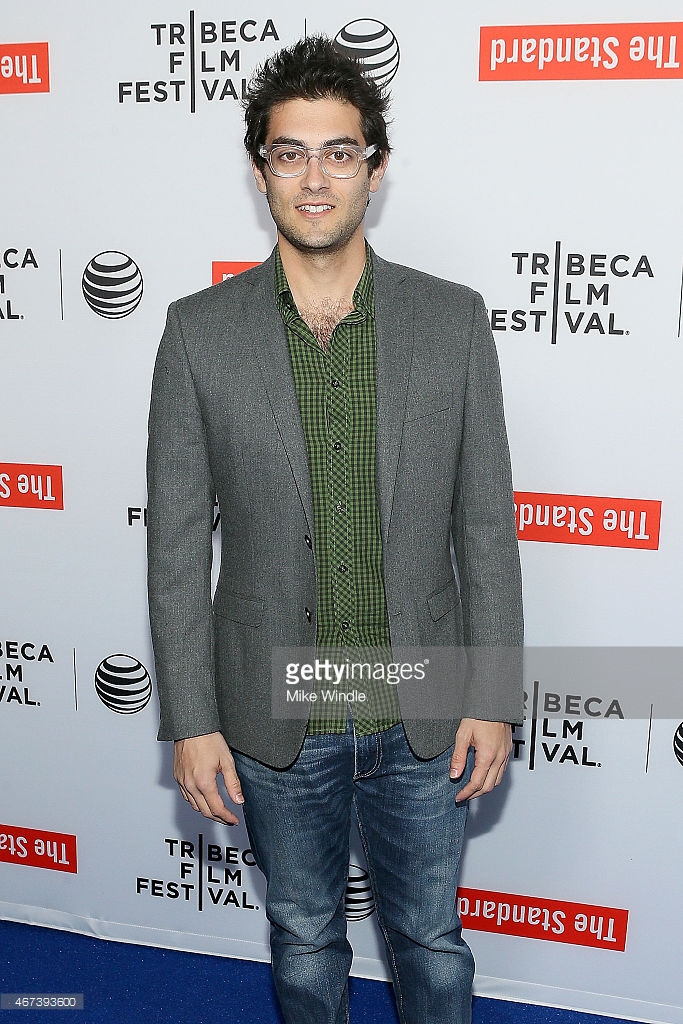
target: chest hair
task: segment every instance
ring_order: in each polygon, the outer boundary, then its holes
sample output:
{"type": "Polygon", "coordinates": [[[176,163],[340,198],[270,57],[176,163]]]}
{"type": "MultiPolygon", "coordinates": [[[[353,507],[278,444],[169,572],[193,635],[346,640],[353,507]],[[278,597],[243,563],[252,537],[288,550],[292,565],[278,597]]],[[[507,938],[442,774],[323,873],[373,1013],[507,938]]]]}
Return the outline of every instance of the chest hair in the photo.
{"type": "Polygon", "coordinates": [[[300,309],[300,315],[307,324],[316,340],[323,350],[326,351],[335,328],[348,313],[353,311],[353,304],[346,299],[336,300],[325,298],[318,302],[309,304],[300,309]]]}

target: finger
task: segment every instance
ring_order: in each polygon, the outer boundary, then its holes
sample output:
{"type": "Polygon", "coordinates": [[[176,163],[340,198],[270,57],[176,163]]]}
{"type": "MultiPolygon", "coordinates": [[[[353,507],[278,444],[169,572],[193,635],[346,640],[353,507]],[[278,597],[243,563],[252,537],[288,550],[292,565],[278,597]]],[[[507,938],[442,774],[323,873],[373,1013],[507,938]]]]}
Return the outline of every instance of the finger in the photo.
{"type": "Polygon", "coordinates": [[[468,783],[460,790],[456,796],[456,802],[460,803],[479,795],[485,791],[485,786],[490,766],[481,764],[477,766],[475,761],[475,767],[468,783]]]}
{"type": "Polygon", "coordinates": [[[228,824],[238,824],[238,819],[226,806],[221,797],[214,778],[210,783],[206,783],[195,791],[194,796],[197,801],[200,812],[206,817],[228,824]]]}
{"type": "Polygon", "coordinates": [[[501,782],[506,771],[509,760],[509,755],[505,757],[505,758],[498,770],[494,784],[494,786],[498,786],[501,782]]]}
{"type": "Polygon", "coordinates": [[[450,779],[459,779],[465,769],[470,746],[470,738],[468,734],[462,734],[458,732],[456,738],[454,749],[450,765],[450,779]]]}
{"type": "Polygon", "coordinates": [[[224,767],[221,772],[228,795],[233,802],[241,806],[244,802],[244,797],[242,793],[240,781],[234,766],[234,761],[231,767],[224,767]]]}
{"type": "Polygon", "coordinates": [[[180,783],[182,791],[188,795],[189,801],[195,809],[208,818],[228,824],[238,824],[238,819],[224,804],[216,784],[215,776],[211,775],[205,778],[198,776],[193,777],[189,780],[185,779],[180,783]]]}

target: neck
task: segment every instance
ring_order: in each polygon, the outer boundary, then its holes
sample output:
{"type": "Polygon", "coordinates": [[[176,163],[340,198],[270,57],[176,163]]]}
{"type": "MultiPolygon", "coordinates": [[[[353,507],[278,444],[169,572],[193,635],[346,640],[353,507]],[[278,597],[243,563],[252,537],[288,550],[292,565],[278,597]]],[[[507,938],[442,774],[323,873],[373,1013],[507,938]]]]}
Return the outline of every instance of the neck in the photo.
{"type": "Polygon", "coordinates": [[[278,242],[280,255],[290,289],[298,308],[309,307],[323,300],[330,300],[338,303],[345,302],[352,308],[352,298],[354,290],[363,272],[366,260],[365,240],[362,232],[358,232],[341,250],[334,252],[314,251],[302,252],[296,248],[278,232],[278,242]]]}

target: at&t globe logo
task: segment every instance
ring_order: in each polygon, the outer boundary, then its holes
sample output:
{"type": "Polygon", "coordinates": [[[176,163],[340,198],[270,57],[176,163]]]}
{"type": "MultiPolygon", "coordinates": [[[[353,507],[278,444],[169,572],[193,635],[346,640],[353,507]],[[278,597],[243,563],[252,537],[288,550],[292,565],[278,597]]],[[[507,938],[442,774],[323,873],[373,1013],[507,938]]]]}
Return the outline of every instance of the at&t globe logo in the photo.
{"type": "Polygon", "coordinates": [[[152,689],[151,681],[148,671],[140,661],[128,655],[117,654],[105,658],[98,667],[95,673],[95,689],[102,702],[111,710],[120,714],[131,714],[142,710],[150,700],[152,689]]]}
{"type": "Polygon", "coordinates": [[[372,19],[357,19],[346,25],[339,31],[334,40],[335,48],[342,53],[359,61],[363,66],[365,73],[381,86],[386,86],[394,77],[398,69],[400,58],[398,42],[392,30],[385,23],[372,19]]]}
{"type": "Polygon", "coordinates": [[[679,726],[674,735],[673,746],[674,753],[679,763],[683,766],[683,721],[679,726]]]}
{"type": "Polygon", "coordinates": [[[88,305],[97,315],[109,319],[119,319],[130,315],[137,307],[141,300],[143,292],[143,280],[139,267],[132,258],[121,252],[115,251],[106,251],[98,254],[88,263],[83,274],[82,283],[83,295],[88,305]]]}
{"type": "Polygon", "coordinates": [[[360,866],[353,864],[349,864],[347,885],[345,895],[345,914],[347,921],[362,920],[370,916],[375,909],[375,904],[368,872],[360,866]]]}

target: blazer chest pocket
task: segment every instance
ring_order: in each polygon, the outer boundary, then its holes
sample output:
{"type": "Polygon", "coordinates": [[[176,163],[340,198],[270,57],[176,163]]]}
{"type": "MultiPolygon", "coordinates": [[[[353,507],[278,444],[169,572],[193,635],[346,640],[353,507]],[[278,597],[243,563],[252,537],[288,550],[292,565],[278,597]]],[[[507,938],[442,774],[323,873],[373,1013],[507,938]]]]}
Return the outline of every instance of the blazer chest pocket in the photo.
{"type": "Polygon", "coordinates": [[[252,626],[259,626],[262,622],[266,604],[260,599],[244,597],[233,593],[222,594],[215,604],[214,611],[216,618],[229,620],[252,626]]]}
{"type": "Polygon", "coordinates": [[[432,619],[436,621],[442,618],[450,611],[460,603],[460,595],[456,581],[453,578],[447,585],[427,597],[427,602],[432,619]]]}
{"type": "Polygon", "coordinates": [[[409,399],[406,409],[405,418],[405,423],[416,421],[441,412],[447,412],[451,409],[452,400],[450,392],[433,394],[426,396],[422,395],[417,397],[412,401],[409,399]]]}

